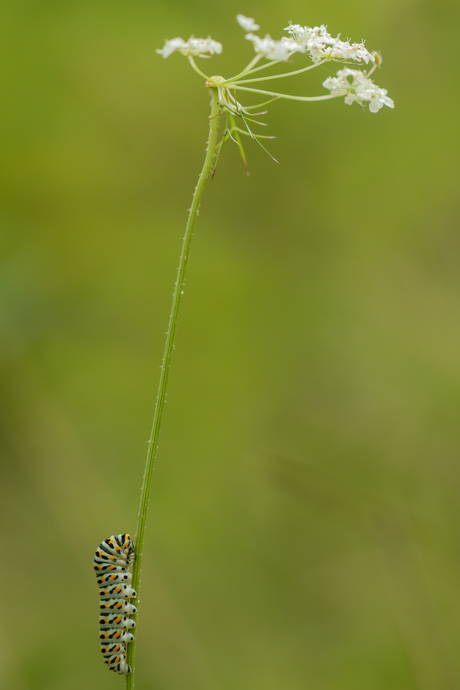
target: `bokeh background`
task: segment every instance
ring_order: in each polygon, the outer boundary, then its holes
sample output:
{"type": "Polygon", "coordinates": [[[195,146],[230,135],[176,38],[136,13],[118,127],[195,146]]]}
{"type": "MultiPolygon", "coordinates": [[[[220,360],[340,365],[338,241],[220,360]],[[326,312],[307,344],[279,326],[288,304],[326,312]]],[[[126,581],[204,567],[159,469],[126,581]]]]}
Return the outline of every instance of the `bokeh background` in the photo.
{"type": "MultiPolygon", "coordinates": [[[[274,102],[267,117],[278,166],[255,145],[246,146],[251,174],[247,179],[236,148],[226,145],[215,179],[207,186],[193,245],[152,492],[143,567],[136,686],[141,690],[453,690],[460,687],[460,546],[460,322],[458,151],[458,4],[445,0],[275,2],[248,0],[245,5],[151,0],[14,0],[0,8],[1,388],[1,571],[0,686],[12,690],[122,689],[124,681],[105,669],[97,647],[98,596],[91,562],[97,544],[112,533],[135,532],[139,495],[171,297],[186,214],[204,154],[209,106],[203,83],[179,54],[164,61],[155,52],[166,38],[210,35],[224,44],[224,54],[201,64],[212,73],[229,75],[250,60],[252,49],[234,18],[238,11],[254,18],[277,39],[289,21],[311,25],[326,23],[330,31],[382,51],[384,63],[375,78],[397,105],[373,115],[337,101],[312,104],[274,102]]],[[[323,94],[321,82],[337,68],[332,65],[299,78],[292,88],[303,94],[323,94]]]]}

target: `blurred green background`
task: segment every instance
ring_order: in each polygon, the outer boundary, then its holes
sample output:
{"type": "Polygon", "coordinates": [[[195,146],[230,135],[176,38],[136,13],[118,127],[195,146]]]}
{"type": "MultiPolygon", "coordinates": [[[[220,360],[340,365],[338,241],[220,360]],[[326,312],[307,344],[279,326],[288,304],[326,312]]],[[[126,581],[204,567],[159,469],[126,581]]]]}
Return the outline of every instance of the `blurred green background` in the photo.
{"type": "MultiPolygon", "coordinates": [[[[458,5],[447,0],[320,1],[250,2],[232,7],[225,3],[98,0],[14,0],[0,9],[1,385],[1,479],[3,624],[0,630],[0,686],[12,690],[103,690],[123,686],[124,681],[104,668],[98,647],[98,595],[91,562],[97,544],[112,533],[135,532],[139,495],[171,297],[186,214],[204,154],[209,106],[203,83],[179,54],[164,61],[155,52],[166,38],[210,35],[224,44],[224,54],[199,64],[214,74],[230,75],[249,61],[253,50],[234,18],[238,11],[254,18],[277,39],[287,23],[321,24],[384,54],[375,82],[388,90],[397,107],[372,114],[336,101],[313,104],[274,102],[267,117],[277,166],[255,145],[246,146],[252,176],[247,178],[235,146],[226,145],[214,181],[207,186],[193,245],[152,492],[142,576],[136,688],[155,690],[450,690],[460,687],[459,409],[460,397],[460,260],[458,174],[458,5]]],[[[297,93],[322,94],[321,82],[337,69],[333,65],[298,78],[297,93]]]]}

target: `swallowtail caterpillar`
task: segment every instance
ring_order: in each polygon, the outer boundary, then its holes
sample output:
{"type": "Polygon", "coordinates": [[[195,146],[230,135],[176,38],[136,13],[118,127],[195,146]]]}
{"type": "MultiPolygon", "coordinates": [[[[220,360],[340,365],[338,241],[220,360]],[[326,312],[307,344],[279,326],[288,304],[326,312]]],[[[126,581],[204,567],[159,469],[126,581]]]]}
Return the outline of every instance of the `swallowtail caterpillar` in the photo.
{"type": "Polygon", "coordinates": [[[131,673],[131,667],[126,663],[127,645],[135,639],[128,630],[135,627],[135,622],[128,616],[137,612],[137,608],[128,601],[137,595],[130,585],[132,576],[128,569],[135,559],[134,544],[129,534],[118,534],[105,539],[97,548],[94,559],[94,568],[99,586],[100,604],[100,615],[99,620],[100,628],[101,652],[108,667],[119,674],[124,675],[131,673]]]}

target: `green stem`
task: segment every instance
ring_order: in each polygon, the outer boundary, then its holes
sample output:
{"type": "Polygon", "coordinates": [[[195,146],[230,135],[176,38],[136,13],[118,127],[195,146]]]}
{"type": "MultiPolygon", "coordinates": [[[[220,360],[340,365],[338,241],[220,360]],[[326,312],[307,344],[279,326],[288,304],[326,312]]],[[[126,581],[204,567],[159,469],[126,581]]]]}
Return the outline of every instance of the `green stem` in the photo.
{"type": "Polygon", "coordinates": [[[328,60],[322,60],[322,61],[294,71],[290,72],[285,72],[275,75],[270,75],[265,77],[261,77],[253,79],[247,79],[235,81],[235,83],[242,84],[252,83],[254,82],[265,81],[297,75],[315,68],[327,61],[328,60]]]}
{"type": "Polygon", "coordinates": [[[189,54],[188,59],[190,64],[194,70],[195,71],[201,76],[207,80],[210,78],[202,72],[197,66],[192,56],[190,55],[189,54]]]}
{"type": "Polygon", "coordinates": [[[229,84],[243,76],[250,74],[278,65],[282,61],[270,61],[258,67],[253,68],[252,65],[256,64],[262,58],[262,54],[258,54],[244,70],[240,73],[229,79],[225,80],[224,85],[229,84]]]}
{"type": "Polygon", "coordinates": [[[309,97],[298,96],[273,92],[272,91],[262,90],[239,86],[237,83],[230,85],[232,89],[262,94],[272,96],[274,97],[307,102],[310,101],[319,101],[332,99],[338,96],[329,94],[321,96],[309,97]]]}
{"type": "MultiPolygon", "coordinates": [[[[136,559],[134,563],[133,572],[132,587],[137,591],[137,599],[133,602],[138,608],[138,603],[143,545],[150,490],[158,439],[165,402],[171,360],[174,344],[179,309],[185,283],[185,277],[193,231],[206,181],[211,170],[216,148],[219,113],[218,94],[217,88],[211,88],[211,105],[210,126],[205,161],[194,193],[184,236],[175,286],[164,352],[153,422],[150,439],[141,494],[137,530],[135,539],[136,559]]],[[[132,673],[126,676],[126,690],[134,689],[135,654],[136,634],[134,641],[128,645],[127,662],[132,668],[132,673]]],[[[137,613],[131,616],[137,622],[137,613]]]]}
{"type": "Polygon", "coordinates": [[[233,79],[237,79],[253,71],[257,71],[257,69],[261,69],[261,67],[254,69],[253,68],[260,60],[262,56],[260,53],[253,58],[250,62],[243,70],[243,71],[236,75],[233,79]]]}

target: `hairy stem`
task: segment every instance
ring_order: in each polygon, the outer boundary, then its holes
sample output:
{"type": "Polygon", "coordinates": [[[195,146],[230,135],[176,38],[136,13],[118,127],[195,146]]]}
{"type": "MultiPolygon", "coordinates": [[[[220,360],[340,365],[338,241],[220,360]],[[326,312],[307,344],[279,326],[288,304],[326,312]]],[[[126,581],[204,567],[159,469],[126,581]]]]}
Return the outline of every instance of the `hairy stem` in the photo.
{"type": "MultiPolygon", "coordinates": [[[[194,193],[184,236],[175,286],[161,370],[155,409],[141,493],[137,530],[135,539],[136,559],[134,563],[133,572],[132,587],[137,591],[137,598],[134,602],[138,608],[138,603],[143,545],[150,490],[159,434],[164,407],[171,360],[173,350],[180,304],[185,282],[185,277],[193,231],[206,181],[211,170],[216,148],[219,113],[218,96],[217,88],[211,88],[211,109],[209,134],[204,164],[194,193]]],[[[134,641],[128,645],[127,662],[132,668],[132,673],[126,676],[126,690],[134,688],[136,634],[134,641]]],[[[136,622],[138,613],[131,616],[136,622]]]]}

